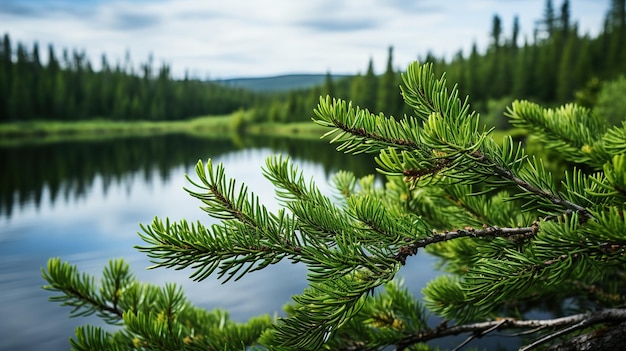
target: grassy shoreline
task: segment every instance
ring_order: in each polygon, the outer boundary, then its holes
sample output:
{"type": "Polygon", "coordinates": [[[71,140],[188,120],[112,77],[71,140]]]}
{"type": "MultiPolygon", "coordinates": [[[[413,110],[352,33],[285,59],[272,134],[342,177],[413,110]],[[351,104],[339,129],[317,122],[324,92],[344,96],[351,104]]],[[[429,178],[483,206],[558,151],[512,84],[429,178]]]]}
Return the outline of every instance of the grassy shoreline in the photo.
{"type": "MultiPolygon", "coordinates": [[[[243,131],[237,129],[233,120],[233,115],[222,115],[220,116],[203,116],[188,120],[180,121],[130,121],[92,120],[68,122],[64,121],[40,121],[5,123],[0,125],[0,146],[8,146],[68,141],[88,141],[126,137],[147,137],[166,134],[185,134],[201,138],[239,138],[246,135],[259,135],[286,138],[309,139],[317,139],[330,130],[312,122],[284,123],[274,123],[266,122],[262,123],[246,124],[243,131]]],[[[494,130],[491,135],[499,144],[506,135],[511,135],[515,139],[523,138],[526,134],[523,130],[514,129],[505,131],[494,130]]]]}
{"type": "MultiPolygon", "coordinates": [[[[0,145],[6,145],[73,140],[86,140],[103,139],[134,136],[149,136],[167,134],[187,134],[202,137],[229,137],[237,132],[233,120],[233,115],[223,115],[219,116],[203,116],[188,120],[180,121],[123,121],[101,120],[67,121],[40,121],[18,122],[0,124],[0,145]]],[[[319,138],[327,129],[310,122],[288,124],[272,123],[246,124],[242,134],[261,135],[267,135],[296,138],[319,138]]]]}

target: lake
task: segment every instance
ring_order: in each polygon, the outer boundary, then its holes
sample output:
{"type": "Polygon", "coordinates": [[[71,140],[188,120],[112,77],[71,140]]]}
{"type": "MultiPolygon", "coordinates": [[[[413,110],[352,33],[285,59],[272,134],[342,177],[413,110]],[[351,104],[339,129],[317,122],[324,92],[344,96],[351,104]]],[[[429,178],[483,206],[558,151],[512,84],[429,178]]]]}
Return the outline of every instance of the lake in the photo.
{"type": "MultiPolygon", "coordinates": [[[[290,156],[307,178],[313,178],[324,194],[334,195],[327,182],[338,169],[350,170],[359,176],[375,173],[375,164],[369,156],[355,157],[341,154],[324,141],[262,138],[230,139],[212,139],[179,135],[59,142],[0,147],[0,316],[0,350],[68,350],[76,326],[88,324],[103,325],[96,317],[68,318],[70,308],[46,301],[53,294],[40,288],[47,283],[41,277],[41,270],[51,256],[76,264],[81,271],[99,276],[108,259],[124,257],[140,281],[161,285],[170,281],[182,285],[187,296],[193,303],[207,309],[223,308],[228,310],[232,319],[242,322],[253,316],[266,313],[282,315],[282,307],[306,287],[306,268],[302,265],[282,263],[248,275],[239,281],[222,284],[212,277],[198,283],[188,279],[189,272],[163,269],[146,270],[150,263],[146,256],[132,247],[143,243],[137,235],[140,223],[149,224],[155,216],[176,221],[184,218],[209,224],[213,220],[199,209],[200,204],[182,189],[188,185],[185,173],[195,178],[194,167],[198,159],[224,163],[227,175],[247,184],[271,211],[278,209],[272,185],[260,174],[265,158],[278,153],[290,156]]],[[[427,281],[439,274],[434,268],[437,259],[422,252],[409,260],[401,272],[410,291],[417,297],[427,281]]],[[[443,347],[456,347],[465,336],[436,343],[443,347]]]]}

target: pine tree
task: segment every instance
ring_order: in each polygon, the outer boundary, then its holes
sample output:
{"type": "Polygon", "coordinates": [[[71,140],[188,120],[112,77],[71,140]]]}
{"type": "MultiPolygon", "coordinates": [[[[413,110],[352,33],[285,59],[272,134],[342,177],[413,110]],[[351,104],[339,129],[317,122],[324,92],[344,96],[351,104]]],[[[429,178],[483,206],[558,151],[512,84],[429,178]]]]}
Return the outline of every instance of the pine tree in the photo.
{"type": "Polygon", "coordinates": [[[324,83],[322,89],[323,95],[337,96],[336,95],[335,87],[331,73],[328,71],[325,76],[324,83]]]}
{"type": "Polygon", "coordinates": [[[33,74],[31,70],[31,60],[29,57],[27,49],[21,44],[18,44],[16,54],[17,58],[16,62],[12,67],[12,76],[7,105],[9,119],[14,120],[31,120],[34,116],[34,111],[31,96],[32,94],[30,90],[33,74]]]}
{"type": "Polygon", "coordinates": [[[373,61],[374,60],[370,59],[368,65],[366,73],[363,79],[364,84],[363,89],[363,95],[362,99],[363,103],[363,107],[368,109],[373,112],[377,111],[378,89],[378,78],[374,72],[373,61]]]}
{"type": "Polygon", "coordinates": [[[43,273],[54,300],[73,307],[72,316],[96,314],[106,322],[123,326],[113,334],[96,327],[80,327],[71,341],[76,350],[242,349],[248,346],[263,346],[273,350],[381,350],[393,344],[397,350],[426,348],[425,341],[469,332],[468,342],[497,330],[523,330],[533,337],[525,349],[551,344],[561,346],[586,342],[590,347],[622,340],[626,327],[626,286],[623,282],[626,252],[626,123],[611,128],[583,108],[571,104],[550,110],[526,101],[515,101],[507,112],[513,124],[530,132],[575,165],[558,185],[547,171],[543,160],[529,155],[509,137],[497,144],[465,100],[459,98],[456,88],[448,89],[445,79],[434,76],[432,64],[413,63],[403,75],[402,95],[414,114],[401,120],[369,112],[344,101],[327,97],[320,99],[315,122],[330,129],[326,136],[346,154],[373,154],[386,183],[379,185],[371,175],[359,179],[349,172],[338,172],[332,182],[341,200],[326,197],[286,156],[268,157],[263,173],[272,182],[283,208],[271,213],[247,187],[227,177],[224,165],[198,162],[189,193],[203,204],[202,209],[222,222],[207,228],[199,223],[158,219],[140,229],[145,245],[137,248],[151,257],[155,268],[189,268],[197,282],[214,275],[227,282],[284,260],[307,265],[309,286],[287,307],[288,317],[273,320],[263,316],[243,325],[232,324],[221,311],[204,311],[190,305],[176,285],[159,288],[137,282],[123,261],[110,261],[98,286],[93,276],[78,273],[77,266],[52,258],[43,273]],[[438,277],[424,289],[424,301],[417,301],[394,279],[400,268],[423,250],[441,257],[449,274],[438,277]],[[520,313],[528,303],[549,300],[576,312],[558,319],[528,320],[520,313]],[[426,323],[431,312],[450,322],[432,328],[426,323]]]}
{"type": "Polygon", "coordinates": [[[9,113],[8,103],[10,88],[12,84],[11,80],[12,78],[13,65],[12,58],[12,50],[9,36],[5,33],[0,44],[0,122],[7,122],[9,113]]]}
{"type": "Polygon", "coordinates": [[[608,24],[607,33],[610,41],[608,50],[605,54],[610,67],[614,67],[611,73],[622,73],[626,72],[626,6],[626,0],[612,0],[610,9],[607,15],[607,20],[608,24]]]}
{"type": "Polygon", "coordinates": [[[562,35],[563,36],[563,40],[567,39],[567,37],[570,33],[571,28],[570,17],[570,5],[568,0],[565,0],[562,5],[561,8],[561,12],[559,20],[560,24],[559,23],[562,35]]]}
{"type": "Polygon", "coordinates": [[[393,47],[389,47],[388,52],[388,57],[385,71],[379,81],[376,106],[379,111],[387,111],[387,113],[393,116],[399,117],[399,110],[398,99],[400,96],[399,84],[396,80],[396,74],[393,67],[393,47]]]}
{"type": "Polygon", "coordinates": [[[562,102],[571,101],[578,84],[576,81],[576,73],[574,69],[576,66],[575,60],[581,58],[578,54],[577,46],[579,42],[577,35],[568,35],[558,68],[559,69],[557,77],[556,92],[556,97],[557,101],[562,102]]]}
{"type": "MultiPolygon", "coordinates": [[[[359,105],[364,105],[362,99],[364,95],[365,84],[363,75],[359,72],[357,75],[352,78],[350,88],[349,94],[351,101],[352,101],[359,105]]],[[[320,94],[316,94],[314,97],[314,102],[308,106],[316,106],[319,99],[320,94]]]]}
{"type": "Polygon", "coordinates": [[[510,48],[511,48],[513,52],[517,52],[520,28],[519,20],[519,16],[516,15],[514,18],[511,37],[510,42],[510,48]]]}
{"type": "Polygon", "coordinates": [[[548,38],[552,38],[555,32],[557,19],[555,14],[552,0],[546,0],[544,11],[544,15],[542,19],[537,23],[541,26],[540,31],[542,31],[546,34],[548,38]]]}
{"type": "Polygon", "coordinates": [[[468,64],[469,68],[467,71],[467,87],[468,95],[470,95],[475,103],[476,104],[483,103],[486,98],[485,90],[484,85],[482,78],[480,54],[479,54],[476,42],[474,42],[472,46],[471,52],[468,60],[468,64]]]}

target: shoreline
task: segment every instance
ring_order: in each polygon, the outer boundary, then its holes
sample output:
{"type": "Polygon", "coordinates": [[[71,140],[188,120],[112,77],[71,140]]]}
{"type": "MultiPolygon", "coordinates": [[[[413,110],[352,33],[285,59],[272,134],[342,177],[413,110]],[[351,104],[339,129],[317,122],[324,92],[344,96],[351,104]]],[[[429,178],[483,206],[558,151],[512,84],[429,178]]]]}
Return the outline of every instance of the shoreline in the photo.
{"type": "Polygon", "coordinates": [[[328,129],[317,125],[312,122],[303,122],[286,124],[280,123],[251,123],[237,128],[233,122],[233,114],[223,116],[204,116],[182,121],[119,121],[103,120],[63,121],[41,121],[15,122],[0,124],[0,146],[7,146],[67,141],[84,141],[108,139],[113,139],[123,137],[147,137],[166,134],[185,134],[199,137],[224,138],[240,137],[247,135],[262,135],[295,138],[319,139],[328,129]]]}

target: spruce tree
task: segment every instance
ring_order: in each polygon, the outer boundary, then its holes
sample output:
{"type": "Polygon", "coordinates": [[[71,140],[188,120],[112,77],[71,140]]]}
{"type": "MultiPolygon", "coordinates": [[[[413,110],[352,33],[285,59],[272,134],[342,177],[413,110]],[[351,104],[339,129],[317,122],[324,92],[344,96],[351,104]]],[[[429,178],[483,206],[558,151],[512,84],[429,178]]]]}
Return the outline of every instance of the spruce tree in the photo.
{"type": "Polygon", "coordinates": [[[399,104],[400,91],[396,79],[396,74],[393,67],[393,47],[388,47],[388,57],[385,71],[379,80],[377,102],[376,106],[378,111],[385,111],[390,115],[395,116],[399,116],[399,104]]]}
{"type": "Polygon", "coordinates": [[[515,101],[507,112],[513,124],[531,131],[546,147],[557,151],[575,166],[565,174],[562,182],[556,183],[541,159],[529,155],[509,137],[497,143],[455,88],[448,89],[445,79],[434,75],[431,64],[412,63],[403,75],[402,95],[414,113],[400,120],[367,111],[340,99],[322,98],[315,112],[315,122],[330,129],[325,136],[345,154],[371,154],[385,179],[380,185],[372,175],[361,178],[341,170],[332,180],[340,200],[326,196],[285,156],[268,157],[262,173],[272,182],[283,208],[271,213],[245,185],[227,177],[224,165],[199,161],[188,192],[202,204],[202,209],[222,222],[208,227],[202,224],[156,218],[151,224],[140,226],[144,245],[137,248],[151,257],[155,268],[189,268],[197,282],[214,275],[227,283],[284,260],[307,266],[309,286],[292,300],[285,318],[258,317],[245,324],[232,323],[223,311],[207,311],[191,306],[179,288],[171,284],[161,288],[136,282],[126,263],[116,259],[107,266],[98,285],[94,276],[79,273],[76,266],[53,257],[43,272],[54,300],[73,308],[72,316],[96,314],[106,322],[122,326],[116,333],[90,326],[78,328],[71,342],[76,350],[198,350],[202,349],[239,350],[252,345],[275,350],[383,350],[392,345],[398,350],[427,348],[426,341],[467,332],[466,343],[496,331],[510,330],[529,336],[525,349],[547,346],[588,345],[592,348],[622,341],[626,326],[626,287],[624,283],[626,249],[626,123],[611,127],[585,109],[571,104],[550,110],[526,101],[515,101]],[[423,300],[414,299],[395,279],[400,267],[424,250],[440,257],[448,273],[432,280],[423,291],[423,300]],[[555,319],[527,320],[521,312],[527,304],[548,300],[575,312],[555,319]],[[431,313],[447,321],[437,327],[427,324],[431,313]]]}
{"type": "Polygon", "coordinates": [[[0,122],[7,122],[9,114],[8,102],[10,89],[12,84],[11,82],[13,67],[12,55],[10,39],[6,33],[1,40],[0,45],[0,122]]]}
{"type": "Polygon", "coordinates": [[[328,71],[325,76],[324,83],[322,89],[323,95],[325,95],[336,96],[335,87],[331,73],[328,71]]]}
{"type": "Polygon", "coordinates": [[[363,107],[368,109],[373,112],[377,111],[378,93],[378,78],[374,71],[373,60],[370,58],[366,72],[363,78],[363,88],[362,92],[363,94],[362,98],[363,103],[363,107]]]}

